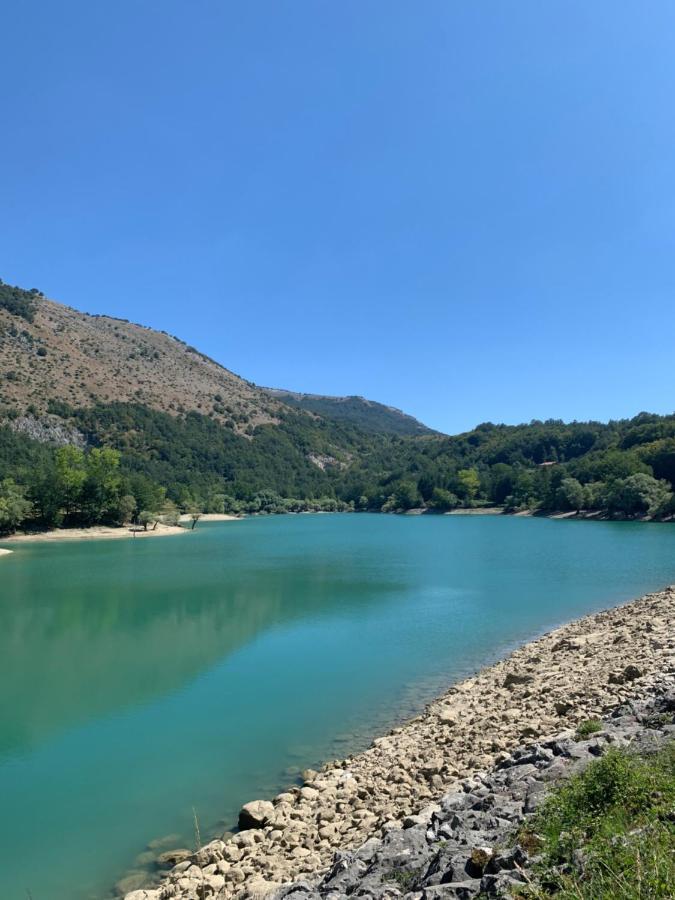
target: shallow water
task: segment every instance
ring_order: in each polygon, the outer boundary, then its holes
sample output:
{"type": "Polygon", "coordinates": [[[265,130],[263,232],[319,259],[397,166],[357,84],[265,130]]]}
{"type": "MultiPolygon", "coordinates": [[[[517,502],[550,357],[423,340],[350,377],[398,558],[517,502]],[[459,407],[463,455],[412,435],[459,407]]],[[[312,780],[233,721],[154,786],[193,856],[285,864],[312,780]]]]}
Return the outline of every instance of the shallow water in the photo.
{"type": "Polygon", "coordinates": [[[505,517],[322,515],[273,517],[201,525],[191,534],[147,540],[13,545],[15,553],[0,561],[0,896],[5,900],[81,900],[104,897],[151,840],[173,832],[172,844],[194,845],[194,813],[205,839],[233,825],[241,803],[276,792],[293,780],[293,771],[364,747],[375,734],[415,712],[447,685],[554,625],[675,581],[675,526],[565,521],[505,517]]]}

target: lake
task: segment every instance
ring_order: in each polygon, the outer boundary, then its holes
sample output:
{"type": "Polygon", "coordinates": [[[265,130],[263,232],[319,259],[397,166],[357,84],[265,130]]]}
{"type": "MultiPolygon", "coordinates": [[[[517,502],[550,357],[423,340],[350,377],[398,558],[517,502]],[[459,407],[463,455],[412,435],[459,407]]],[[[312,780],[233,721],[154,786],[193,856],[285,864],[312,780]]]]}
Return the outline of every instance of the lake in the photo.
{"type": "Polygon", "coordinates": [[[195,814],[204,840],[234,826],[241,803],[274,794],[293,781],[300,769],[366,747],[372,737],[414,713],[445,687],[550,627],[675,581],[675,526],[653,524],[567,521],[511,517],[432,516],[412,517],[361,514],[284,516],[201,524],[191,534],[144,540],[14,544],[14,554],[0,560],[0,893],[4,900],[101,900],[153,839],[175,833],[174,845],[193,846],[195,814]]]}

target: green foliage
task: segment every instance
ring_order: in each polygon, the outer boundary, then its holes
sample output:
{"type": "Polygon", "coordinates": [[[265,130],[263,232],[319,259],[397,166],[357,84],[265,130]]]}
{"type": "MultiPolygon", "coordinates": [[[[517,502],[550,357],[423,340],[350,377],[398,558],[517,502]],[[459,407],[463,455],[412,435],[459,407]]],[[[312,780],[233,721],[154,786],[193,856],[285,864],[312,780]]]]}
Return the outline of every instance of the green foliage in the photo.
{"type": "Polygon", "coordinates": [[[610,750],[606,756],[591,765],[582,775],[574,777],[557,789],[543,805],[528,830],[540,836],[542,843],[539,849],[542,859],[537,872],[537,883],[547,886],[545,890],[534,887],[525,890],[524,896],[540,898],[554,894],[562,900],[655,900],[672,897],[675,883],[675,823],[672,818],[675,805],[675,743],[671,742],[664,750],[654,756],[640,757],[624,751],[610,750]]]}
{"type": "Polygon", "coordinates": [[[562,479],[559,487],[556,493],[558,508],[565,510],[581,510],[584,506],[587,495],[581,483],[575,478],[568,477],[562,479]]]}
{"type": "Polygon", "coordinates": [[[438,487],[434,487],[432,494],[431,504],[434,509],[441,511],[446,511],[454,509],[460,505],[460,501],[456,494],[438,487]]]}
{"type": "Polygon", "coordinates": [[[675,417],[642,414],[634,419],[606,424],[590,423],[535,422],[519,426],[483,424],[470,432],[453,437],[426,435],[413,437],[366,432],[346,421],[312,417],[289,409],[276,424],[257,427],[246,437],[202,414],[172,416],[134,403],[103,404],[77,410],[64,403],[50,403],[49,412],[86,436],[90,450],[48,447],[10,429],[8,412],[0,432],[0,479],[12,477],[33,505],[27,525],[44,526],[124,522],[141,510],[163,513],[169,502],[182,512],[194,508],[209,512],[262,514],[311,510],[344,510],[403,511],[418,507],[441,512],[461,506],[503,506],[508,510],[596,510],[605,515],[622,518],[641,516],[666,517],[675,513],[671,478],[675,476],[675,417]]]}
{"type": "Polygon", "coordinates": [[[0,309],[4,309],[12,315],[22,318],[29,322],[33,322],[36,308],[36,297],[40,295],[37,290],[29,291],[6,284],[0,278],[0,309]]]}
{"type": "Polygon", "coordinates": [[[25,497],[23,489],[16,485],[12,479],[8,478],[0,482],[0,533],[13,531],[27,518],[31,511],[32,505],[25,497]]]}
{"type": "Polygon", "coordinates": [[[576,729],[576,737],[580,739],[586,738],[592,734],[601,731],[603,726],[601,721],[597,720],[583,720],[576,729]]]}
{"type": "Polygon", "coordinates": [[[609,508],[632,515],[639,514],[647,514],[652,515],[668,505],[672,497],[667,484],[645,473],[637,473],[624,478],[617,479],[609,495],[609,508]]]}
{"type": "Polygon", "coordinates": [[[146,510],[141,510],[138,515],[138,522],[147,532],[148,525],[153,523],[156,519],[156,514],[150,511],[146,510]]]}

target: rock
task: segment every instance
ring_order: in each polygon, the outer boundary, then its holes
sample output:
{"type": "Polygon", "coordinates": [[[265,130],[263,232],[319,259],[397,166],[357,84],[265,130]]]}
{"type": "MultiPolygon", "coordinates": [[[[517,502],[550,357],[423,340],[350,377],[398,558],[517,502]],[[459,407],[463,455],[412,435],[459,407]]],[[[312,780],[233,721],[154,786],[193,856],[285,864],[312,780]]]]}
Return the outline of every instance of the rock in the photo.
{"type": "Polygon", "coordinates": [[[189,859],[192,855],[192,851],[182,848],[178,849],[170,850],[160,854],[157,856],[156,861],[157,865],[162,868],[168,867],[172,867],[189,859]]]}
{"type": "Polygon", "coordinates": [[[240,811],[238,822],[240,829],[260,828],[267,824],[274,818],[275,808],[270,801],[256,800],[245,804],[240,811]]]}
{"type": "Polygon", "coordinates": [[[637,666],[633,665],[628,665],[623,672],[623,676],[624,680],[628,681],[632,681],[641,677],[642,677],[643,673],[637,666]]]}
{"type": "Polygon", "coordinates": [[[261,900],[261,898],[267,897],[281,888],[281,883],[273,881],[268,881],[261,877],[256,877],[246,884],[245,890],[245,894],[253,900],[261,900]]]}
{"type": "Polygon", "coordinates": [[[534,676],[530,674],[524,674],[508,673],[504,680],[503,685],[504,688],[510,688],[531,683],[534,681],[534,676]]]}
{"type": "Polygon", "coordinates": [[[128,893],[135,891],[147,885],[150,879],[147,871],[138,871],[136,872],[131,872],[120,880],[115,885],[115,892],[119,895],[123,897],[128,893]]]}

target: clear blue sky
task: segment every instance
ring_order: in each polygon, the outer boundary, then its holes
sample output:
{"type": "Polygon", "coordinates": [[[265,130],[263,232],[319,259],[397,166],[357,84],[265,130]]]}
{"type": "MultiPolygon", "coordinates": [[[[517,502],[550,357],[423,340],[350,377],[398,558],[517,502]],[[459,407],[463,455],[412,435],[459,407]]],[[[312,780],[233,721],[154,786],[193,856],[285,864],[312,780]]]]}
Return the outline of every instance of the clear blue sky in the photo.
{"type": "Polygon", "coordinates": [[[402,407],[438,429],[454,432],[486,420],[513,422],[549,417],[602,419],[675,408],[675,3],[604,0],[460,0],[265,0],[115,0],[24,0],[5,4],[2,15],[0,185],[0,276],[89,312],[105,312],[173,332],[256,383],[331,394],[361,394],[402,407]]]}

